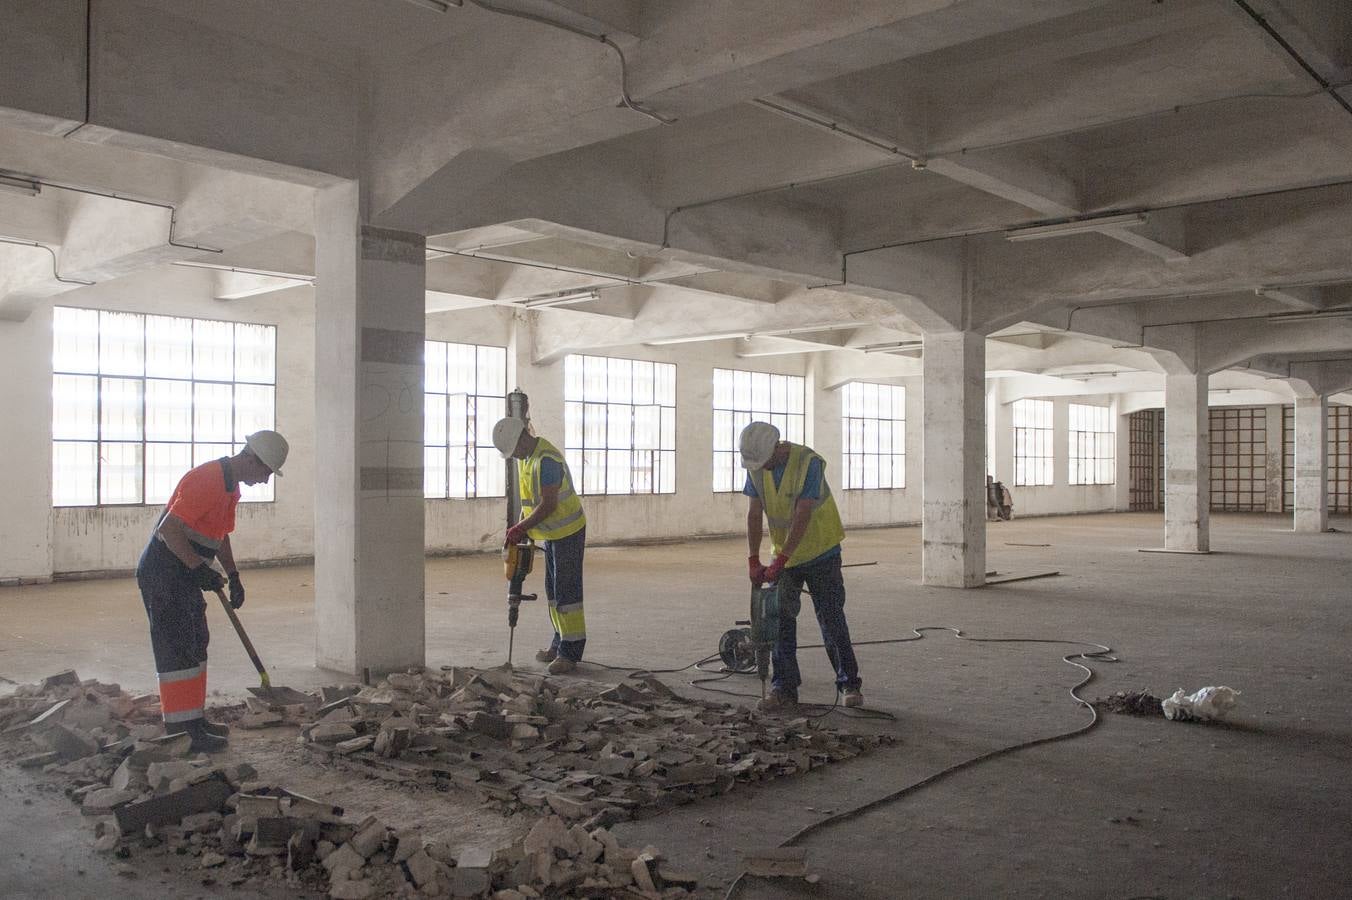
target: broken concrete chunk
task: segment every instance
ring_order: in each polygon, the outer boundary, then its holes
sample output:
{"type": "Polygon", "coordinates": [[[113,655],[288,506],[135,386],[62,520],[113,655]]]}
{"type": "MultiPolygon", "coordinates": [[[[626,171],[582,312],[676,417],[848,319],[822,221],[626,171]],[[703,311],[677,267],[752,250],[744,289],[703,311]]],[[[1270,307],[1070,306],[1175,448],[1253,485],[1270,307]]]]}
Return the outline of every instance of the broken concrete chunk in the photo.
{"type": "Polygon", "coordinates": [[[17,765],[22,768],[39,768],[61,760],[61,753],[54,751],[49,751],[22,757],[17,760],[17,765]]]}
{"type": "Polygon", "coordinates": [[[81,680],[75,671],[69,669],[47,677],[41,682],[41,691],[46,692],[58,687],[82,684],[81,680]]]}
{"type": "Polygon", "coordinates": [[[386,839],[387,829],[383,824],[372,817],[367,819],[349,842],[350,846],[365,859],[369,859],[382,845],[386,839]]]}
{"type": "Polygon", "coordinates": [[[111,788],[103,788],[86,794],[81,805],[82,814],[90,816],[109,814],[117,807],[136,800],[140,795],[138,791],[118,790],[111,788]]]}
{"type": "Polygon", "coordinates": [[[334,751],[340,754],[346,755],[370,749],[376,743],[376,737],[368,735],[364,735],[348,740],[340,741],[334,745],[334,751]]]}
{"type": "Polygon", "coordinates": [[[203,854],[199,861],[202,868],[212,868],[221,866],[225,864],[227,859],[224,855],[214,852],[208,852],[203,854]]]}
{"type": "Polygon", "coordinates": [[[330,883],[329,896],[333,900],[365,900],[375,895],[375,887],[368,881],[337,880],[330,883]]]}
{"type": "Polygon", "coordinates": [[[403,863],[410,877],[416,887],[423,888],[435,881],[441,865],[424,851],[420,850],[403,863]]]}
{"type": "Polygon", "coordinates": [[[366,858],[357,853],[350,845],[345,843],[340,847],[327,855],[323,860],[323,866],[329,873],[333,881],[344,880],[353,872],[358,871],[366,865],[366,858]]]}
{"type": "Polygon", "coordinates": [[[159,825],[175,823],[194,813],[220,810],[233,791],[228,783],[222,778],[212,778],[176,792],[149,798],[117,807],[115,811],[119,825],[124,832],[140,831],[147,825],[159,825]]]}
{"type": "Polygon", "coordinates": [[[100,749],[98,741],[85,732],[57,722],[46,727],[42,734],[43,741],[63,759],[69,761],[79,760],[98,753],[100,749]]]}
{"type": "Polygon", "coordinates": [[[357,734],[352,725],[344,722],[336,723],[321,723],[313,727],[309,733],[310,740],[320,743],[337,743],[355,738],[357,734]]]}

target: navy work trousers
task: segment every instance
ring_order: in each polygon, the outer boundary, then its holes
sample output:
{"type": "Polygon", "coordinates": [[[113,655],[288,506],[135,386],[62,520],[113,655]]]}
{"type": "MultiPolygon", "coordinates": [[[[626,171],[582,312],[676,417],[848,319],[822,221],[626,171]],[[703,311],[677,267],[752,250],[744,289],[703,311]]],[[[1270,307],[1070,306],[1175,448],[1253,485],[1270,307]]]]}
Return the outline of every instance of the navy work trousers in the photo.
{"type": "Polygon", "coordinates": [[[576,533],[562,539],[545,541],[543,547],[545,562],[545,589],[550,611],[551,622],[555,632],[550,648],[559,656],[577,662],[581,661],[586,643],[586,633],[583,600],[583,565],[586,539],[586,527],[576,533]]]}
{"type": "Polygon", "coordinates": [[[797,616],[801,608],[801,591],[805,584],[810,593],[827,654],[835,673],[838,690],[859,689],[862,684],[844,611],[845,593],[841,569],[841,555],[837,553],[825,559],[819,559],[800,566],[785,569],[778,583],[780,608],[778,640],[772,655],[773,666],[772,687],[783,694],[796,699],[801,677],[796,656],[797,646],[797,616]]]}

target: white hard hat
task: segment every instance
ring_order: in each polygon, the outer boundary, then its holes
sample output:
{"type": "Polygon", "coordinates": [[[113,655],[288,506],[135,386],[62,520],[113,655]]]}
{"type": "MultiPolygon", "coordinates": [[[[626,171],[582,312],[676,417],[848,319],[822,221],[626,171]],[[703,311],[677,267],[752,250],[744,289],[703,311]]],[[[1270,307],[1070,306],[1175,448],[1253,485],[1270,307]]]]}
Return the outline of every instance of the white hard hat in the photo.
{"type": "Polygon", "coordinates": [[[527,427],[526,422],[518,418],[508,417],[499,420],[495,425],[492,434],[493,444],[504,458],[510,458],[527,427]]]}
{"type": "Polygon", "coordinates": [[[744,428],[740,435],[739,446],[743,467],[750,470],[762,468],[772,457],[780,440],[780,432],[774,425],[764,422],[753,422],[744,428]]]}
{"type": "Polygon", "coordinates": [[[289,445],[285,438],[277,432],[272,430],[261,430],[247,436],[245,440],[246,447],[278,477],[282,476],[281,468],[289,454],[289,445]]]}

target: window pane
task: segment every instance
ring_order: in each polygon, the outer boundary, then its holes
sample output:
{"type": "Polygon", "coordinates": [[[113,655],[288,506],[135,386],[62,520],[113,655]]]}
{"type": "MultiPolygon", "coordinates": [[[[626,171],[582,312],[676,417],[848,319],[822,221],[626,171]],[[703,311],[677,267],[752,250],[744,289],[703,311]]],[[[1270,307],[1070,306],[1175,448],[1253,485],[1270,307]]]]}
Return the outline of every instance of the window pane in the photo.
{"type": "Polygon", "coordinates": [[[604,403],[607,398],[607,360],[603,357],[586,356],[584,360],[584,395],[587,400],[604,403]]]}
{"type": "Polygon", "coordinates": [[[446,363],[446,343],[436,341],[424,341],[424,392],[446,393],[447,382],[446,363]]]}
{"type": "Polygon", "coordinates": [[[474,345],[455,343],[446,344],[448,373],[447,380],[447,391],[451,393],[474,394],[476,390],[477,359],[474,345]]]}
{"type": "Polygon", "coordinates": [[[731,409],[734,401],[733,394],[733,371],[724,369],[714,369],[714,383],[713,404],[715,409],[731,409]]]}
{"type": "Polygon", "coordinates": [[[146,381],[145,394],[146,439],[153,441],[175,441],[192,442],[192,383],[188,381],[175,381],[151,379],[146,381]]]}
{"type": "Polygon", "coordinates": [[[607,463],[606,484],[605,492],[609,494],[626,494],[631,493],[631,452],[626,450],[608,450],[606,458],[607,463]]]}
{"type": "Polygon", "coordinates": [[[583,444],[583,411],[581,402],[567,401],[565,405],[565,449],[574,448],[581,448],[583,444]]]}
{"type": "Polygon", "coordinates": [[[100,490],[100,502],[104,504],[142,503],[142,443],[101,443],[100,490]]]}
{"type": "Polygon", "coordinates": [[[713,472],[712,491],[717,492],[729,492],[733,490],[732,477],[732,472],[729,462],[730,453],[715,451],[713,455],[713,472]]]}
{"type": "Polygon", "coordinates": [[[65,439],[95,440],[98,436],[98,379],[94,376],[66,375],[53,375],[53,438],[58,440],[65,439]]]}
{"type": "Polygon", "coordinates": [[[740,371],[734,371],[734,388],[733,405],[734,409],[750,412],[752,408],[752,377],[751,372],[740,371]]]}
{"type": "Polygon", "coordinates": [[[770,403],[770,378],[769,374],[757,372],[752,374],[752,390],[751,409],[755,412],[768,412],[772,411],[770,403]]]}
{"type": "Polygon", "coordinates": [[[608,377],[608,389],[607,400],[612,403],[632,403],[632,360],[610,358],[607,365],[608,377]]]}
{"type": "Polygon", "coordinates": [[[232,384],[195,383],[194,388],[194,439],[201,442],[230,442],[233,437],[232,408],[232,384]]]}
{"type": "Polygon", "coordinates": [[[505,397],[507,392],[506,377],[506,348],[490,346],[478,346],[477,351],[477,390],[482,395],[496,395],[505,397]]]}
{"type": "Polygon", "coordinates": [[[53,313],[54,348],[53,353],[53,370],[58,372],[85,373],[98,373],[99,331],[99,316],[98,311],[55,307],[53,313]]]}
{"type": "Polygon", "coordinates": [[[275,328],[271,326],[237,323],[235,327],[235,380],[248,383],[271,384],[275,383],[275,328]]]}
{"type": "Polygon", "coordinates": [[[658,454],[659,462],[659,474],[658,493],[674,493],[676,480],[676,455],[674,451],[664,451],[658,454]]]}
{"type": "Polygon", "coordinates": [[[505,482],[506,463],[492,447],[482,448],[476,450],[477,463],[476,474],[478,482],[478,497],[501,497],[505,495],[505,482]]]}
{"type": "Polygon", "coordinates": [[[773,375],[771,379],[770,408],[775,411],[787,412],[788,406],[788,377],[780,375],[773,375]]]}
{"type": "Polygon", "coordinates": [[[590,449],[604,449],[606,445],[606,408],[605,404],[587,403],[584,407],[584,447],[590,449]]]}
{"type": "Polygon", "coordinates": [[[606,462],[605,450],[586,450],[583,454],[583,492],[589,494],[599,494],[605,492],[606,462]]]}
{"type": "Polygon", "coordinates": [[[96,481],[97,473],[97,455],[98,445],[92,442],[58,442],[53,445],[53,506],[89,506],[97,503],[96,481]]]}
{"type": "Polygon", "coordinates": [[[790,376],[788,387],[788,399],[789,403],[788,412],[792,414],[801,414],[805,412],[804,403],[805,381],[802,377],[790,376]]]}
{"type": "Polygon", "coordinates": [[[659,408],[654,406],[635,406],[633,410],[634,414],[634,427],[633,446],[640,450],[654,450],[659,449],[659,443],[660,421],[659,408]]]}
{"type": "Polygon", "coordinates": [[[713,414],[713,450],[722,452],[735,450],[739,434],[734,430],[733,421],[733,415],[732,411],[716,410],[713,414]]]}
{"type": "Polygon", "coordinates": [[[447,451],[445,447],[424,447],[424,498],[443,498],[447,496],[447,473],[446,469],[447,451]]]}
{"type": "Polygon", "coordinates": [[[235,387],[234,441],[243,442],[248,435],[257,431],[274,428],[274,388],[270,385],[238,384],[235,387]]]}
{"type": "Polygon", "coordinates": [[[99,313],[99,370],[101,374],[138,375],[144,374],[144,327],[142,315],[105,311],[99,313]]]}
{"type": "Polygon", "coordinates": [[[655,384],[654,365],[650,362],[635,360],[633,364],[633,397],[632,402],[638,405],[644,405],[653,404],[653,400],[655,384]]]}
{"type": "Polygon", "coordinates": [[[454,498],[464,498],[473,495],[474,483],[477,479],[477,470],[470,465],[472,461],[470,448],[452,446],[447,452],[447,496],[454,498]]]}
{"type": "Polygon", "coordinates": [[[654,367],[656,382],[654,401],[661,405],[674,406],[676,402],[676,365],[667,363],[658,363],[654,367]]]}
{"type": "Polygon", "coordinates": [[[193,324],[191,319],[157,316],[147,316],[146,321],[146,376],[187,379],[192,377],[192,358],[193,324]]]}
{"type": "Polygon", "coordinates": [[[478,436],[482,435],[491,442],[492,429],[498,420],[505,416],[505,399],[496,397],[478,397],[476,401],[476,414],[474,420],[474,426],[476,430],[474,444],[479,442],[478,436]]]}
{"type": "Polygon", "coordinates": [[[201,464],[232,455],[235,451],[232,443],[199,443],[193,445],[193,467],[201,464]]]}
{"type": "Polygon", "coordinates": [[[445,395],[439,394],[424,394],[424,445],[445,446],[447,440],[447,399],[445,395]]]}
{"type": "Polygon", "coordinates": [[[142,417],[142,379],[102,378],[101,383],[101,401],[100,406],[101,434],[102,440],[131,441],[143,440],[142,417]]]}
{"type": "Polygon", "coordinates": [[[234,331],[232,323],[203,320],[193,320],[193,375],[196,379],[219,381],[230,381],[233,376],[233,339],[234,331]]]}
{"type": "Polygon", "coordinates": [[[632,445],[632,429],[633,407],[626,404],[611,403],[607,408],[607,440],[606,445],[608,449],[629,449],[632,445]]]}
{"type": "Polygon", "coordinates": [[[192,468],[192,445],[185,443],[148,443],[146,447],[146,495],[145,499],[147,503],[162,504],[167,502],[179,480],[192,468]]]}
{"type": "Polygon", "coordinates": [[[787,440],[797,443],[802,443],[804,439],[804,415],[791,415],[789,419],[787,433],[787,440]]]}

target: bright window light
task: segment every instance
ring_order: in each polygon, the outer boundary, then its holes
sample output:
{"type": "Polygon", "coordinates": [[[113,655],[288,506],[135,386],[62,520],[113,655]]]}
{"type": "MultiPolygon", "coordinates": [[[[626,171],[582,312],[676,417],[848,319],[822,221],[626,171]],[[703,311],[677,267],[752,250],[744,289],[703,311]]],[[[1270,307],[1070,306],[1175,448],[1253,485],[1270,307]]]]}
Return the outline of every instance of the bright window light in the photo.
{"type": "Polygon", "coordinates": [[[1015,486],[1040,486],[1053,484],[1053,403],[1048,400],[1021,399],[1013,403],[1014,453],[1015,475],[1014,482],[1015,486]]]}
{"type": "MultiPolygon", "coordinates": [[[[55,307],[53,327],[53,506],[156,505],[166,502],[181,477],[194,465],[240,451],[247,433],[275,426],[275,326],[55,307]]],[[[241,486],[242,502],[272,501],[275,486],[241,486]]]]}
{"type": "Polygon", "coordinates": [[[431,499],[454,498],[503,497],[505,493],[505,465],[492,443],[492,426],[506,414],[506,348],[497,346],[425,341],[424,424],[424,496],[431,499]]]}
{"type": "Polygon", "coordinates": [[[1073,485],[1104,485],[1115,483],[1115,436],[1110,407],[1079,404],[1069,404],[1069,483],[1073,485]]]}
{"type": "Polygon", "coordinates": [[[713,492],[740,492],[745,482],[745,471],[741,466],[738,444],[741,431],[753,421],[764,421],[778,427],[782,439],[798,443],[804,440],[805,414],[805,379],[801,377],[715,368],[713,379],[713,492]]]}
{"type": "Polygon", "coordinates": [[[674,494],[676,470],[675,418],[676,406],[676,368],[675,364],[595,356],[571,355],[565,358],[565,455],[576,485],[582,494],[674,494]]]}
{"type": "Polygon", "coordinates": [[[854,382],[843,388],[843,448],[844,470],[842,482],[845,489],[899,489],[905,487],[905,388],[894,385],[854,382]]]}

